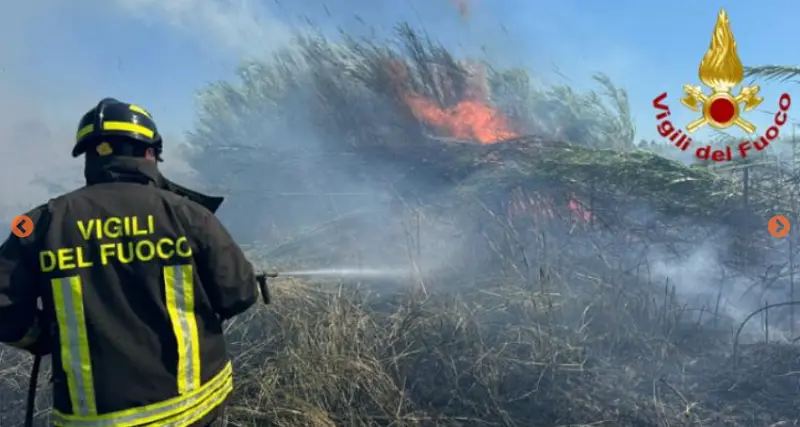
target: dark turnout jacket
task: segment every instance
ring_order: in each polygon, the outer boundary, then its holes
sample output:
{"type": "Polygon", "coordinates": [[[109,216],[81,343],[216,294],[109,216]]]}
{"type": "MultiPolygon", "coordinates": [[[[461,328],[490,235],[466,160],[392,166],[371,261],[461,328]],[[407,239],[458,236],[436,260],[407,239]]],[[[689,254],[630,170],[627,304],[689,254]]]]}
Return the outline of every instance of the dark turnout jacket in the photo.
{"type": "Polygon", "coordinates": [[[30,349],[31,343],[49,340],[53,355],[54,410],[51,417],[55,425],[80,427],[173,426],[203,425],[211,420],[232,389],[232,371],[223,336],[222,321],[245,311],[257,300],[258,293],[253,268],[213,213],[196,202],[167,190],[154,162],[136,158],[115,157],[88,160],[86,171],[87,185],[28,212],[34,224],[33,233],[26,237],[10,236],[0,248],[0,342],[30,349]],[[38,298],[43,303],[37,312],[38,298]]]}

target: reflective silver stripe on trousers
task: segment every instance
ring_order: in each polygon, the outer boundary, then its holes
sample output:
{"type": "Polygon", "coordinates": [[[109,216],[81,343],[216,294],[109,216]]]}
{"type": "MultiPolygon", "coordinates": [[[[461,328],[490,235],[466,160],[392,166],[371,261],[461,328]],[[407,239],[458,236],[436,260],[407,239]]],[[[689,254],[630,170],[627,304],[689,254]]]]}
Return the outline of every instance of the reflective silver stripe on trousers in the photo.
{"type": "Polygon", "coordinates": [[[232,366],[229,361],[214,377],[193,392],[164,401],[140,407],[128,409],[112,413],[85,417],[63,414],[55,410],[51,414],[51,419],[56,426],[69,427],[128,427],[137,426],[160,427],[179,419],[206,408],[213,409],[215,402],[224,400],[233,388],[232,373],[232,366]]]}
{"type": "Polygon", "coordinates": [[[84,416],[97,414],[90,354],[85,319],[81,279],[77,276],[52,279],[51,283],[59,333],[62,368],[66,376],[73,413],[84,416]]]}
{"type": "Polygon", "coordinates": [[[172,324],[176,339],[178,356],[177,377],[178,394],[184,394],[192,391],[200,386],[200,362],[198,329],[195,314],[194,282],[193,278],[192,265],[164,266],[164,274],[166,305],[172,324]]]}
{"type": "MultiPolygon", "coordinates": [[[[147,427],[157,427],[186,427],[196,422],[221,405],[233,390],[232,382],[229,382],[216,392],[208,397],[205,401],[198,405],[195,409],[166,420],[161,421],[157,424],[152,424],[147,427]]],[[[224,412],[221,416],[224,416],[224,412]]]]}

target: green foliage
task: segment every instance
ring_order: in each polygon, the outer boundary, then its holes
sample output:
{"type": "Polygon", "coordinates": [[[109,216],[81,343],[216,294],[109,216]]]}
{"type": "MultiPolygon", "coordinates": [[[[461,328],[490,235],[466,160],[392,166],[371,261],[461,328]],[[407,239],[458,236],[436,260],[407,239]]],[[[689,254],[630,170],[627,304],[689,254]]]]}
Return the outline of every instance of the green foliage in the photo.
{"type": "Polygon", "coordinates": [[[796,66],[763,65],[761,66],[749,67],[745,67],[745,77],[754,77],[772,80],[790,81],[800,76],[800,67],[796,66]]]}
{"type": "MultiPolygon", "coordinates": [[[[742,353],[746,368],[731,374],[726,330],[732,326],[716,309],[696,312],[676,300],[675,288],[638,279],[626,263],[634,252],[646,253],[653,246],[678,253],[705,245],[718,229],[731,230],[720,239],[768,253],[772,263],[779,253],[764,229],[765,220],[777,210],[790,213],[793,206],[785,158],[765,154],[722,167],[669,161],[671,145],[649,142],[637,144],[627,94],[602,74],[594,76],[599,90],[582,92],[565,85],[538,87],[527,70],[487,68],[485,77],[470,64],[402,23],[394,41],[382,42],[305,35],[268,61],[242,65],[237,82],[216,82],[201,93],[198,126],[190,136],[194,166],[213,187],[229,196],[228,208],[246,215],[243,241],[265,234],[249,220],[256,216],[270,220],[270,242],[252,244],[252,259],[293,267],[362,262],[361,244],[385,224],[369,209],[348,209],[329,194],[359,179],[406,196],[415,189],[416,238],[405,222],[371,250],[380,254],[393,245],[415,265],[434,253],[420,251],[420,217],[431,217],[429,229],[446,225],[457,231],[472,258],[447,267],[459,274],[442,285],[449,289],[468,282],[456,293],[427,291],[427,283],[391,283],[389,288],[409,287],[399,294],[375,299],[366,288],[278,279],[274,290],[279,303],[233,325],[240,382],[230,409],[240,425],[325,426],[620,425],[769,425],[795,416],[789,360],[797,360],[785,345],[753,346],[742,353]],[[485,84],[486,100],[505,115],[522,137],[492,145],[453,142],[416,117],[402,98],[409,92],[424,96],[443,109],[454,107],[477,89],[485,84]],[[568,230],[553,239],[544,232],[542,211],[554,211],[567,200],[586,207],[593,217],[579,226],[560,217],[568,230]],[[263,199],[264,194],[320,194],[318,199],[331,208],[325,222],[306,216],[309,200],[263,199]],[[529,215],[507,214],[520,193],[529,215]],[[492,251],[503,262],[486,262],[479,251],[492,251]],[[513,280],[509,271],[526,271],[513,280]]],[[[749,68],[748,76],[795,77],[800,71],[782,67],[749,68]]],[[[750,250],[742,257],[752,264],[760,260],[750,250]]]]}
{"type": "Polygon", "coordinates": [[[496,208],[517,189],[549,188],[572,194],[613,219],[633,203],[645,204],[658,213],[726,223],[738,229],[743,217],[756,224],[778,209],[791,210],[786,202],[789,188],[773,177],[787,175],[776,160],[723,166],[698,163],[691,167],[665,160],[674,148],[663,144],[636,145],[634,128],[626,92],[600,73],[594,77],[600,89],[583,93],[565,85],[537,86],[528,71],[520,68],[498,69],[461,59],[403,23],[392,41],[359,40],[344,34],[336,41],[317,35],[300,35],[294,46],[277,54],[269,61],[245,63],[239,70],[238,82],[217,82],[201,92],[198,126],[190,136],[193,151],[192,163],[212,189],[228,196],[227,210],[250,216],[255,209],[269,222],[256,227],[248,222],[241,236],[263,235],[282,238],[324,221],[318,211],[343,213],[357,208],[365,201],[357,198],[331,200],[330,193],[353,191],[353,182],[367,182],[405,197],[411,196],[423,204],[470,206],[475,199],[496,208]],[[403,98],[408,92],[424,96],[445,110],[475,94],[476,86],[489,103],[504,114],[520,134],[535,136],[487,146],[450,141],[415,115],[403,98]],[[441,199],[438,195],[443,188],[455,197],[441,199]],[[292,194],[320,195],[316,197],[280,197],[292,194]],[[319,204],[319,209],[310,208],[312,199],[319,204]]]}
{"type": "MultiPolygon", "coordinates": [[[[217,159],[221,151],[257,147],[265,154],[280,150],[272,138],[276,134],[296,133],[323,140],[323,151],[354,151],[363,153],[373,148],[404,147],[421,142],[436,131],[416,119],[406,104],[400,101],[401,91],[409,90],[434,100],[443,108],[451,107],[466,96],[470,80],[476,78],[464,61],[457,59],[445,48],[419,35],[407,25],[398,26],[396,44],[382,44],[372,41],[356,40],[345,35],[338,43],[320,36],[300,36],[295,46],[276,54],[270,61],[244,64],[238,72],[239,82],[216,82],[200,93],[200,112],[196,129],[188,137],[195,150],[194,163],[207,174],[210,169],[204,160],[217,159]],[[393,66],[402,68],[403,78],[398,83],[393,66]]],[[[591,147],[628,149],[633,147],[634,129],[625,91],[617,87],[604,75],[595,76],[601,90],[580,93],[567,86],[534,87],[526,70],[519,69],[495,70],[490,68],[485,83],[489,89],[489,101],[510,118],[520,133],[560,139],[591,147]]],[[[282,162],[271,155],[260,155],[254,159],[262,166],[282,162]]],[[[225,177],[208,177],[213,182],[227,181],[225,177]]],[[[300,136],[294,148],[306,143],[300,136]]]]}

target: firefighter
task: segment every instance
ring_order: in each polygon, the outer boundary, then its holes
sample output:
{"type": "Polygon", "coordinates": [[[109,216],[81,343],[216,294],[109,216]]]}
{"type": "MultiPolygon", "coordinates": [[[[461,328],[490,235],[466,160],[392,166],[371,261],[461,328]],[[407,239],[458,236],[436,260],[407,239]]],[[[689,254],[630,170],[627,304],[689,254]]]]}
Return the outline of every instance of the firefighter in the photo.
{"type": "Polygon", "coordinates": [[[214,214],[202,205],[169,190],[156,165],[161,159],[162,139],[149,112],[137,106],[106,98],[81,118],[72,157],[85,156],[85,186],[42,205],[25,214],[33,221],[33,233],[25,237],[10,235],[0,249],[0,342],[40,355],[53,354],[53,424],[66,427],[194,426],[219,425],[226,400],[232,390],[232,370],[223,335],[222,322],[247,310],[257,301],[258,292],[253,267],[214,214]]]}

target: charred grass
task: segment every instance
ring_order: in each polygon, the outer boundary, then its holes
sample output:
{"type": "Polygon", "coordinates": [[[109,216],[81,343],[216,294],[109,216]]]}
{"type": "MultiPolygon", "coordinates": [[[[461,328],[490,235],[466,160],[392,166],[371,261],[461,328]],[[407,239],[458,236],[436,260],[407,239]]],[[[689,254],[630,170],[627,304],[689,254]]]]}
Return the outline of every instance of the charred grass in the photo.
{"type": "MultiPolygon", "coordinates": [[[[458,426],[788,426],[797,424],[799,352],[791,344],[755,344],[740,346],[737,365],[732,362],[731,325],[727,320],[701,322],[687,309],[665,301],[654,302],[621,292],[617,287],[598,278],[586,278],[579,291],[542,273],[534,283],[481,283],[479,289],[422,293],[418,288],[377,296],[367,285],[277,279],[273,284],[275,305],[257,307],[226,325],[236,366],[236,388],[228,410],[231,423],[242,426],[319,427],[458,426]]],[[[29,360],[15,352],[5,351],[2,370],[3,425],[21,425],[29,360]]],[[[41,375],[36,424],[45,425],[50,402],[47,371],[41,375]]]]}
{"type": "Polygon", "coordinates": [[[273,426],[652,426],[750,426],[795,425],[797,402],[797,350],[788,344],[742,346],[736,370],[731,359],[730,324],[724,321],[704,322],[668,300],[657,303],[628,294],[598,278],[586,278],[580,292],[543,274],[532,284],[483,283],[479,289],[425,294],[413,289],[396,295],[375,297],[363,286],[283,280],[274,283],[277,305],[259,308],[230,326],[236,350],[238,386],[229,412],[237,424],[273,426]]]}
{"type": "MultiPolygon", "coordinates": [[[[228,408],[232,423],[242,426],[317,427],[505,426],[510,427],[621,426],[717,426],[748,427],[797,425],[799,400],[797,349],[790,343],[740,345],[733,361],[733,336],[737,325],[712,310],[686,307],[676,296],[671,285],[627,278],[618,271],[573,268],[573,261],[552,256],[527,262],[524,274],[507,274],[501,261],[479,278],[470,272],[440,283],[381,283],[322,282],[279,279],[273,283],[274,305],[255,308],[226,325],[236,368],[236,390],[228,408]]],[[[364,174],[379,182],[388,159],[412,176],[426,181],[404,183],[438,199],[442,192],[430,191],[434,179],[468,199],[468,203],[447,199],[457,206],[508,208],[508,200],[493,200],[517,192],[538,175],[535,191],[558,188],[562,198],[573,195],[592,212],[613,211],[605,216],[621,237],[643,234],[650,241],[678,240],[666,232],[654,236],[654,224],[635,227],[622,223],[622,200],[644,201],[667,216],[710,217],[716,227],[742,199],[737,183],[700,168],[690,168],[633,148],[633,132],[626,94],[601,75],[597,77],[603,92],[581,94],[568,87],[538,88],[524,70],[486,70],[486,79],[479,79],[444,49],[401,24],[399,49],[348,39],[338,44],[320,37],[301,38],[298,52],[242,67],[238,84],[220,82],[203,93],[198,129],[189,137],[197,151],[191,165],[232,199],[231,204],[250,219],[254,209],[267,218],[307,210],[308,202],[293,211],[290,205],[251,201],[254,195],[279,191],[309,175],[330,181],[323,173],[307,174],[295,168],[294,153],[270,145],[274,128],[267,116],[295,131],[309,127],[306,118],[296,124],[297,99],[311,112],[316,133],[326,136],[325,160],[343,153],[365,159],[364,174]],[[522,135],[533,133],[547,141],[564,140],[578,146],[500,143],[489,148],[446,141],[401,100],[407,91],[435,100],[441,108],[453,108],[476,79],[488,86],[489,97],[522,135]],[[510,167],[483,166],[504,163],[510,167]]],[[[16,352],[5,351],[0,370],[0,426],[21,424],[29,360],[16,352]]],[[[779,194],[761,197],[754,184],[747,202],[752,211],[767,212],[789,197],[779,194]]],[[[49,373],[40,376],[39,423],[47,422],[49,373]]],[[[620,249],[588,248],[602,259],[630,251],[627,240],[620,249]]],[[[323,265],[342,246],[334,242],[311,265],[323,265]]],[[[284,234],[297,234],[293,224],[275,225],[284,234]]],[[[692,235],[696,246],[704,242],[704,236],[692,235]]],[[[675,234],[674,223],[660,227],[675,234]]],[[[365,228],[359,216],[353,229],[365,228]]],[[[310,182],[315,192],[326,186],[310,182]]]]}

